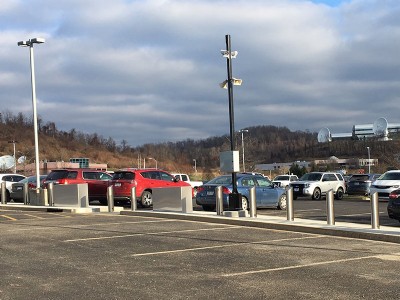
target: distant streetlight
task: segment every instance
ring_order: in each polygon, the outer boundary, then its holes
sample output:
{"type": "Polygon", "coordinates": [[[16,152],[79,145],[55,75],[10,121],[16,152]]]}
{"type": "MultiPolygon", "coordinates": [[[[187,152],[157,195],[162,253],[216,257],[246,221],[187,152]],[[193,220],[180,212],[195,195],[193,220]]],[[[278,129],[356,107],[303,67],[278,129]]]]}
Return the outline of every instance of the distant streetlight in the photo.
{"type": "Polygon", "coordinates": [[[367,149],[368,153],[368,173],[370,174],[371,173],[371,169],[369,168],[371,168],[370,157],[370,148],[368,145],[367,149]]]}
{"type": "Polygon", "coordinates": [[[154,160],[156,165],[156,169],[158,169],[157,162],[157,160],[151,157],[147,157],[149,158],[147,159],[154,160]]]}
{"type": "Polygon", "coordinates": [[[193,159],[194,164],[194,168],[196,175],[197,173],[197,164],[196,159],[193,159]]]}
{"type": "Polygon", "coordinates": [[[17,141],[13,140],[9,141],[8,142],[8,143],[12,143],[13,145],[13,149],[14,165],[14,173],[18,172],[17,171],[17,167],[16,152],[16,143],[18,143],[17,141]]]}
{"type": "Polygon", "coordinates": [[[40,44],[45,42],[45,38],[34,38],[27,41],[19,41],[16,45],[24,47],[29,47],[30,51],[30,61],[31,75],[32,97],[33,113],[34,129],[35,151],[35,155],[36,177],[36,192],[39,193],[40,189],[40,180],[39,157],[38,133],[38,122],[37,117],[36,98],[35,75],[34,63],[34,59],[33,44],[40,44]]]}
{"type": "Polygon", "coordinates": [[[243,172],[245,172],[245,156],[244,139],[244,132],[246,132],[247,134],[248,130],[246,129],[242,129],[238,131],[241,133],[242,149],[242,160],[243,172]]]}

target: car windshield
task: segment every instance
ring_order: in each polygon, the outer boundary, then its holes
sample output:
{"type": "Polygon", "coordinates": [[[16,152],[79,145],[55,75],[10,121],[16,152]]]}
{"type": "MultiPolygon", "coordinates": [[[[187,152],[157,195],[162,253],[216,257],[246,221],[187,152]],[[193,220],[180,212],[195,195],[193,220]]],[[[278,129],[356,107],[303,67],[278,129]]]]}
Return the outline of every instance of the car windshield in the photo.
{"type": "Polygon", "coordinates": [[[273,179],[275,180],[285,180],[285,181],[289,180],[289,176],[281,175],[282,176],[278,176],[273,179]]]}
{"type": "Polygon", "coordinates": [[[55,180],[67,178],[70,178],[70,176],[68,176],[69,172],[68,170],[60,170],[58,171],[53,171],[47,176],[47,180],[55,180]]]}
{"type": "Polygon", "coordinates": [[[226,185],[231,185],[232,183],[232,177],[230,176],[221,176],[216,178],[215,178],[209,181],[207,184],[226,185]]]}
{"type": "Polygon", "coordinates": [[[389,172],[391,173],[385,173],[381,178],[380,176],[379,180],[400,180],[400,172],[389,172]]]}
{"type": "Polygon", "coordinates": [[[322,174],[320,173],[306,173],[308,174],[304,174],[300,179],[302,181],[320,181],[322,176],[322,174]]]}

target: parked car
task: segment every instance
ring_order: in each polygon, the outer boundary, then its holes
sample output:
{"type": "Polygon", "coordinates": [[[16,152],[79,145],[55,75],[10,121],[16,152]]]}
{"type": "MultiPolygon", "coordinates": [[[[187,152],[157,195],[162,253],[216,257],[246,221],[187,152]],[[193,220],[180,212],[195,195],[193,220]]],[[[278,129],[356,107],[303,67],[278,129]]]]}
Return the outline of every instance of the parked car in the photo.
{"type": "Polygon", "coordinates": [[[369,193],[370,188],[371,184],[382,174],[355,174],[350,177],[350,178],[347,183],[347,190],[346,190],[348,195],[360,195],[367,196],[369,193]]]}
{"type": "Polygon", "coordinates": [[[289,185],[293,188],[293,199],[297,199],[297,197],[301,196],[305,196],[310,197],[315,200],[320,200],[323,195],[326,195],[329,190],[333,190],[334,195],[336,199],[341,200],[343,197],[345,190],[345,183],[344,179],[342,175],[338,173],[328,172],[310,172],[312,173],[307,173],[302,176],[299,181],[293,182],[289,185]]]}
{"type": "Polygon", "coordinates": [[[23,175],[11,173],[12,174],[7,173],[9,174],[0,174],[0,181],[4,181],[6,184],[6,200],[7,202],[10,201],[10,196],[12,185],[12,184],[20,181],[26,177],[23,175]]]}
{"type": "MultiPolygon", "coordinates": [[[[24,201],[23,188],[26,182],[27,184],[28,182],[28,189],[35,189],[36,187],[36,183],[37,179],[36,176],[31,176],[25,178],[18,182],[12,184],[12,186],[10,194],[10,199],[11,199],[15,202],[22,202],[24,201]]],[[[48,176],[46,175],[40,175],[40,182],[43,183],[44,179],[48,176]]]]}
{"type": "Polygon", "coordinates": [[[374,194],[376,191],[378,194],[378,198],[382,200],[389,200],[389,194],[393,191],[400,188],[400,170],[390,170],[392,171],[388,171],[382,175],[371,184],[370,191],[370,195],[374,194]]]}
{"type": "Polygon", "coordinates": [[[295,181],[299,180],[298,179],[297,175],[279,175],[275,177],[272,182],[276,185],[283,188],[288,187],[291,182],[295,181]]]}
{"type": "Polygon", "coordinates": [[[389,194],[389,200],[387,208],[388,216],[393,219],[400,221],[400,189],[396,189],[389,194]]]}
{"type": "MultiPolygon", "coordinates": [[[[255,175],[247,173],[237,173],[237,187],[238,191],[242,196],[241,203],[241,208],[246,211],[249,207],[249,188],[255,187],[256,191],[256,201],[257,207],[276,207],[279,209],[286,209],[286,196],[285,189],[278,187],[261,175],[255,175]]],[[[232,179],[232,175],[222,175],[211,180],[198,188],[196,198],[196,204],[202,206],[203,210],[208,211],[215,210],[216,206],[216,202],[215,187],[222,186],[224,208],[229,208],[229,194],[233,191],[232,179]]]]}
{"type": "Polygon", "coordinates": [[[168,172],[158,169],[137,169],[129,168],[114,172],[111,183],[114,193],[114,199],[117,201],[131,201],[132,187],[136,187],[136,199],[142,207],[149,207],[153,204],[152,197],[152,188],[173,187],[192,186],[189,184],[176,178],[168,172]]]}
{"type": "Polygon", "coordinates": [[[47,187],[48,183],[52,182],[54,184],[76,184],[87,183],[88,187],[88,191],[89,201],[99,200],[101,204],[107,204],[107,189],[112,176],[106,172],[94,169],[88,169],[80,168],[78,169],[60,169],[52,170],[47,176],[43,183],[43,187],[47,187]]]}

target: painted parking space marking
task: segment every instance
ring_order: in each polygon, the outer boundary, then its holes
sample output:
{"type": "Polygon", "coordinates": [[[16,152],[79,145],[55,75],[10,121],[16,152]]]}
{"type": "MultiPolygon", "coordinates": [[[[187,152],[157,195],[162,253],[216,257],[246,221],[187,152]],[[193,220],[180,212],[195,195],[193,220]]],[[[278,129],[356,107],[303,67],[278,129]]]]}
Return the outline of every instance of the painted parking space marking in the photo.
{"type": "Polygon", "coordinates": [[[249,242],[236,243],[221,245],[210,246],[191,248],[166,251],[165,251],[146,253],[140,253],[131,255],[132,257],[147,256],[156,255],[169,254],[185,252],[204,250],[209,249],[224,248],[229,247],[240,246],[255,245],[260,244],[262,245],[268,242],[276,242],[289,241],[298,240],[309,239],[325,237],[326,236],[322,236],[318,235],[319,236],[309,236],[294,238],[287,238],[272,240],[249,242]]]}
{"type": "Polygon", "coordinates": [[[13,221],[17,221],[17,219],[12,217],[8,215],[0,215],[0,217],[2,217],[9,220],[13,221]]]}
{"type": "Polygon", "coordinates": [[[332,264],[339,263],[354,261],[361,260],[377,258],[378,259],[389,260],[393,260],[400,261],[400,253],[395,253],[390,255],[373,255],[353,258],[339,259],[338,260],[324,261],[306,264],[296,265],[284,267],[275,268],[258,270],[249,271],[225,274],[222,274],[218,277],[228,277],[243,276],[256,274],[263,273],[276,272],[280,271],[296,269],[305,268],[316,266],[332,264]]]}
{"type": "Polygon", "coordinates": [[[65,240],[62,242],[77,242],[99,240],[113,239],[120,238],[131,237],[147,235],[152,235],[169,234],[174,233],[195,232],[204,231],[223,230],[235,228],[240,228],[243,226],[229,226],[227,227],[211,228],[195,229],[183,230],[167,231],[163,232],[145,233],[140,233],[121,235],[102,237],[85,238],[77,239],[65,240]]]}

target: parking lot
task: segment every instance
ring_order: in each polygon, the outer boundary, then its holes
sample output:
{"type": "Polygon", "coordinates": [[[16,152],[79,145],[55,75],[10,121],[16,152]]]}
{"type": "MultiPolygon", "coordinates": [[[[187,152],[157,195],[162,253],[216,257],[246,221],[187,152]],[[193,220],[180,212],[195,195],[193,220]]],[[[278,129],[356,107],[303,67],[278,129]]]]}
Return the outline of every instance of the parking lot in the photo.
{"type": "Polygon", "coordinates": [[[69,299],[73,298],[94,299],[271,299],[398,299],[400,295],[398,272],[400,265],[400,252],[398,244],[248,227],[169,219],[119,215],[115,213],[98,213],[83,215],[78,214],[12,211],[0,211],[0,238],[2,279],[0,285],[0,299],[69,299]]]}

